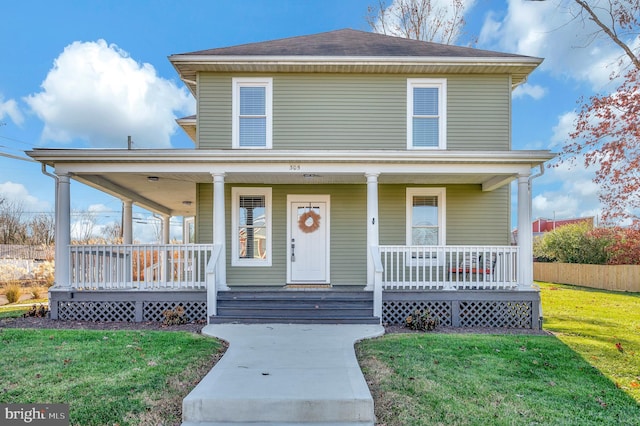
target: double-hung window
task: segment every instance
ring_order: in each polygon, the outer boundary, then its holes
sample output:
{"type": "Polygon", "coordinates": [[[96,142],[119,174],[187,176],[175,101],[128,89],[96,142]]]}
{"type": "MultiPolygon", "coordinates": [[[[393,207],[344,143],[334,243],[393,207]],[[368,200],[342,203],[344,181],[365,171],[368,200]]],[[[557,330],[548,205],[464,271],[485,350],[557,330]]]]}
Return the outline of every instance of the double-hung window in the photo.
{"type": "Polygon", "coordinates": [[[233,187],[232,192],[232,266],[271,266],[271,204],[272,192],[271,188],[263,188],[233,187]]]}
{"type": "Polygon", "coordinates": [[[407,206],[407,222],[406,241],[407,245],[416,246],[427,246],[444,245],[446,240],[445,235],[445,188],[407,188],[406,192],[407,206]]]}
{"type": "Polygon", "coordinates": [[[446,149],[446,79],[407,79],[407,149],[446,149]]]}
{"type": "Polygon", "coordinates": [[[248,149],[270,149],[272,145],[272,78],[232,78],[232,92],[233,124],[232,128],[233,148],[248,149]]]}

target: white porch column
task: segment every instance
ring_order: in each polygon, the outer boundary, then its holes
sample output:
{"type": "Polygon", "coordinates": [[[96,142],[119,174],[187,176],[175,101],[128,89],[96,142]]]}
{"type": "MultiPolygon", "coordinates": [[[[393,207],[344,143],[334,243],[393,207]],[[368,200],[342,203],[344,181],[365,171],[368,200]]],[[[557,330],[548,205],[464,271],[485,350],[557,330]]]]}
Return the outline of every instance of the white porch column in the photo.
{"type": "Polygon", "coordinates": [[[214,183],[213,186],[213,243],[220,246],[221,250],[216,267],[216,283],[219,290],[230,290],[226,283],[226,252],[225,213],[225,185],[224,181],[225,173],[212,173],[214,183]]]}
{"type": "Polygon", "coordinates": [[[133,204],[131,200],[123,200],[123,244],[132,244],[133,239],[132,238],[132,204],[133,204]]]}
{"type": "Polygon", "coordinates": [[[55,203],[56,207],[55,218],[55,286],[61,288],[71,288],[70,271],[70,254],[69,250],[70,240],[70,175],[67,173],[60,173],[56,172],[57,177],[56,182],[56,194],[55,203]]]}
{"type": "Polygon", "coordinates": [[[170,242],[170,220],[171,216],[167,215],[162,215],[162,227],[163,237],[162,244],[169,244],[170,242]]]}
{"type": "Polygon", "coordinates": [[[379,173],[366,173],[365,175],[367,179],[367,246],[366,250],[367,256],[367,281],[366,290],[374,290],[374,280],[375,276],[374,265],[370,250],[372,246],[379,246],[379,241],[378,206],[379,202],[378,197],[378,179],[379,173]]]}
{"type": "Polygon", "coordinates": [[[533,256],[532,247],[533,237],[531,219],[531,192],[529,174],[525,175],[519,175],[518,180],[518,238],[517,242],[519,247],[519,272],[518,276],[519,280],[519,286],[527,288],[533,284],[533,256]]]}

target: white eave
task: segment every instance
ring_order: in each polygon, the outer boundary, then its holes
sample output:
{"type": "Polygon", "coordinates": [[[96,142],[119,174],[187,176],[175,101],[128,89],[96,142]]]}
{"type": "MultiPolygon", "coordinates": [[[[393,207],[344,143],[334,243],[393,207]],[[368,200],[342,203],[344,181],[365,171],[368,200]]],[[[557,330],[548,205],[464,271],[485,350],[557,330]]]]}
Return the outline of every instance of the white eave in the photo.
{"type": "Polygon", "coordinates": [[[52,167],[57,163],[102,163],[107,162],[130,163],[215,163],[280,163],[287,162],[324,163],[444,163],[452,164],[493,163],[530,164],[534,167],[556,156],[547,150],[474,151],[428,150],[430,151],[354,150],[337,151],[321,150],[208,150],[203,149],[191,150],[184,149],[158,150],[71,149],[37,149],[26,152],[29,156],[52,167]]]}
{"type": "Polygon", "coordinates": [[[169,59],[179,74],[181,79],[187,83],[191,91],[195,93],[195,83],[198,72],[289,72],[302,73],[306,72],[323,73],[354,73],[459,74],[475,74],[480,73],[501,74],[511,74],[514,87],[525,81],[527,77],[543,60],[539,58],[522,56],[510,57],[429,57],[422,56],[398,57],[369,57],[301,56],[259,56],[187,55],[171,55],[169,59]]]}

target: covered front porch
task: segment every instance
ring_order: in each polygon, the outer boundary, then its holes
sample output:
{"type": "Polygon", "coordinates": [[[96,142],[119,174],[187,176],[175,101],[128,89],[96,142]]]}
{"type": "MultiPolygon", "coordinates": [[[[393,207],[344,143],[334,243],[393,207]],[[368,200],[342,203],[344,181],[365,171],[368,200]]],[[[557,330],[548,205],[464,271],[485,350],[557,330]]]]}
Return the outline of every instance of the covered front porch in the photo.
{"type": "MultiPolygon", "coordinates": [[[[410,307],[425,307],[448,318],[452,325],[461,324],[454,312],[486,316],[491,305],[501,312],[512,312],[511,307],[525,302],[529,327],[538,324],[537,290],[533,288],[530,221],[532,168],[542,163],[550,155],[538,152],[368,152],[366,156],[356,152],[331,153],[325,152],[183,152],[110,150],[89,155],[80,151],[58,151],[38,150],[29,154],[56,170],[56,285],[51,289],[54,318],[73,319],[63,312],[80,311],[89,319],[90,312],[102,309],[120,309],[121,298],[134,302],[134,320],[151,317],[136,309],[152,299],[165,303],[166,309],[180,305],[183,295],[199,306],[190,319],[199,321],[218,315],[218,298],[222,292],[267,284],[265,290],[297,291],[314,289],[306,284],[323,284],[326,288],[316,291],[331,291],[340,286],[353,286],[372,294],[371,315],[384,322],[398,322],[410,307]],[[124,206],[124,245],[82,246],[70,244],[70,179],[74,179],[120,198],[124,206]],[[299,241],[294,250],[292,229],[296,227],[295,207],[303,198],[324,203],[321,223],[327,227],[325,275],[319,280],[292,279],[290,262],[301,257],[299,241]],[[169,244],[166,231],[163,245],[132,244],[131,207],[134,203],[162,215],[166,223],[172,215],[196,215],[196,244],[169,244]],[[475,206],[486,194],[493,203],[508,201],[508,184],[517,179],[519,246],[494,243],[498,240],[507,242],[508,224],[501,225],[505,235],[491,237],[491,230],[475,230],[476,223],[487,222],[487,214],[476,220],[475,206]],[[433,193],[443,212],[429,238],[437,238],[435,244],[411,244],[411,227],[406,225],[407,244],[394,243],[405,240],[405,203],[411,193],[425,188],[433,193]],[[267,197],[273,229],[252,233],[254,244],[248,247],[239,239],[234,214],[242,203],[235,198],[248,188],[267,197]],[[482,309],[468,309],[463,302],[482,300],[482,309]],[[262,247],[250,261],[237,253],[254,252],[254,247],[262,247]],[[449,313],[427,301],[444,301],[449,313]],[[445,198],[436,194],[447,192],[448,211],[444,210],[445,198]],[[475,201],[463,202],[470,193],[475,201]],[[501,197],[490,197],[498,189],[501,197]]],[[[509,213],[500,213],[502,221],[509,213]]]]}

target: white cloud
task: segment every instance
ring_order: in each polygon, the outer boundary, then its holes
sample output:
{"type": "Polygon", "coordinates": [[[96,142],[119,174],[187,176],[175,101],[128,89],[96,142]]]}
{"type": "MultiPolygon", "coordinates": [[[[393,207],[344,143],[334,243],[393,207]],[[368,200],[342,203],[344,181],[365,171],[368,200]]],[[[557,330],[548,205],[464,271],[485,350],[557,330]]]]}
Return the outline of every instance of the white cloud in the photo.
{"type": "MultiPolygon", "coordinates": [[[[596,92],[608,85],[611,74],[619,69],[619,60],[624,57],[622,51],[613,45],[611,41],[604,37],[592,37],[598,28],[591,20],[578,17],[580,8],[572,1],[568,0],[531,1],[521,0],[508,0],[507,13],[502,15],[491,11],[485,19],[479,38],[479,46],[521,54],[546,58],[540,68],[557,75],[589,83],[596,92]]],[[[637,47],[640,42],[640,38],[624,40],[637,47]]],[[[606,9],[597,9],[602,12],[606,9]]]]}
{"type": "Polygon", "coordinates": [[[194,101],[185,89],[180,89],[172,82],[159,77],[152,65],[138,63],[119,47],[102,40],[94,42],[75,42],[65,48],[41,85],[42,91],[24,99],[44,123],[42,139],[67,143],[79,138],[91,147],[126,147],[127,136],[132,135],[135,148],[170,148],[170,137],[177,128],[174,111],[190,115],[194,110],[194,101]]]}
{"type": "Polygon", "coordinates": [[[583,159],[579,158],[574,162],[561,162],[550,168],[546,169],[544,175],[534,180],[533,185],[534,191],[538,194],[532,199],[533,218],[541,217],[563,219],[567,218],[597,216],[601,215],[602,207],[598,197],[599,186],[592,181],[595,175],[595,167],[584,168],[583,159]]]}
{"type": "Polygon", "coordinates": [[[513,100],[514,99],[522,98],[528,96],[535,100],[539,100],[545,96],[547,92],[545,88],[539,85],[533,85],[526,83],[525,84],[519,85],[512,93],[513,100]]]}
{"type": "Polygon", "coordinates": [[[0,94],[0,120],[4,119],[7,115],[13,122],[13,123],[20,126],[24,122],[24,118],[15,100],[11,99],[3,102],[3,98],[0,94]]]}
{"type": "Polygon", "coordinates": [[[570,138],[570,134],[575,131],[575,123],[577,119],[577,114],[574,110],[569,112],[565,113],[558,117],[558,123],[552,128],[553,134],[552,134],[550,147],[552,148],[564,145],[570,138]]]}
{"type": "Polygon", "coordinates": [[[6,199],[9,202],[14,203],[22,208],[23,211],[28,212],[48,212],[52,211],[52,207],[48,202],[40,200],[36,197],[30,194],[27,188],[22,184],[9,181],[0,184],[0,198],[6,199]]]}

